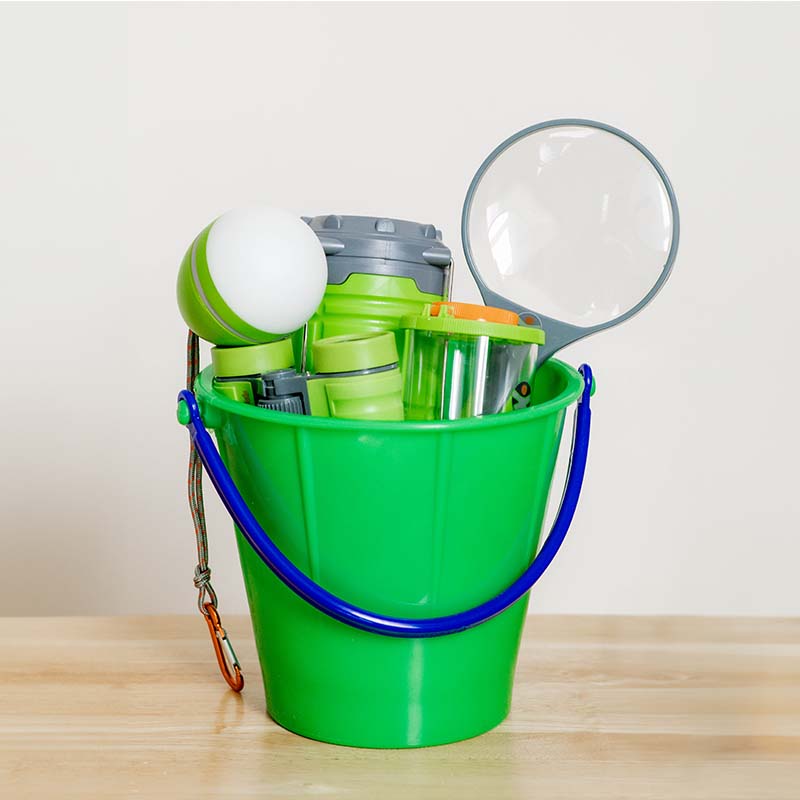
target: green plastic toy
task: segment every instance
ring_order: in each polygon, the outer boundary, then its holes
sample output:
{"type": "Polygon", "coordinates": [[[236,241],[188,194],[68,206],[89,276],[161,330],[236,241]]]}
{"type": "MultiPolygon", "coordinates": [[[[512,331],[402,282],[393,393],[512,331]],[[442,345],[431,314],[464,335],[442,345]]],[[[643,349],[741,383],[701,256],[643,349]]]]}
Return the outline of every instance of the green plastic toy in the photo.
{"type": "Polygon", "coordinates": [[[314,343],[312,349],[317,370],[315,374],[297,372],[293,369],[283,369],[264,374],[261,380],[262,390],[256,404],[262,408],[325,417],[371,420],[403,420],[402,382],[394,333],[353,334],[323,339],[314,343]]]}
{"type": "Polygon", "coordinates": [[[404,400],[407,420],[458,419],[499,413],[512,408],[512,395],[517,394],[516,407],[525,407],[530,400],[537,349],[546,340],[542,328],[521,326],[513,312],[465,303],[441,303],[425,307],[422,314],[404,316],[399,323],[407,336],[403,369],[405,380],[404,400]]]}
{"type": "MultiPolygon", "coordinates": [[[[196,573],[202,611],[216,610],[216,595],[210,590],[201,478],[205,468],[234,522],[269,714],[284,728],[313,739],[358,747],[405,748],[454,742],[486,732],[509,713],[514,671],[530,590],[557,553],[574,517],[586,468],[591,420],[592,370],[585,364],[579,372],[550,356],[567,344],[625,321],[645,307],[666,282],[676,257],[680,226],[674,192],[660,164],[638,141],[613,127],[578,118],[536,124],[508,138],[488,155],[470,184],[461,215],[465,258],[485,302],[510,314],[504,321],[423,314],[426,305],[450,299],[451,257],[434,227],[384,218],[332,216],[305,219],[320,251],[300,245],[297,271],[270,257],[271,277],[249,256],[240,261],[237,242],[259,241],[263,226],[228,227],[231,261],[208,253],[216,222],[197,239],[180,270],[179,303],[189,327],[219,345],[264,343],[306,326],[292,337],[299,365],[317,370],[317,376],[279,369],[262,376],[260,407],[231,399],[209,368],[198,374],[197,336],[189,334],[188,387],[179,393],[178,417],[192,438],[189,491],[199,555],[196,573]],[[567,479],[555,521],[540,550],[539,542],[567,408],[577,403],[567,479]],[[501,377],[494,399],[505,398],[512,374],[530,389],[531,406],[508,413],[487,413],[486,392],[501,377]],[[398,349],[407,374],[417,375],[406,399],[412,421],[403,419],[398,349]],[[230,263],[232,278],[259,276],[252,298],[221,268],[230,263]],[[491,342],[505,351],[492,378],[491,342]],[[318,287],[318,253],[323,253],[323,287],[318,287]],[[401,317],[409,332],[408,350],[399,332],[401,317]],[[536,362],[535,380],[524,378],[536,362]]],[[[207,616],[220,667],[233,690],[242,689],[241,670],[217,616],[207,616]]],[[[269,251],[273,243],[242,249],[244,255],[269,251]]]]}
{"type": "Polygon", "coordinates": [[[264,207],[231,210],[215,220],[198,235],[184,256],[178,273],[177,294],[179,308],[189,328],[201,338],[216,345],[232,346],[264,343],[287,336],[302,326],[319,305],[327,281],[327,269],[324,252],[317,238],[300,218],[280,209],[264,207]]]}
{"type": "MultiPolygon", "coordinates": [[[[319,238],[327,257],[328,282],[322,302],[313,317],[309,320],[305,347],[306,367],[316,371],[313,351],[308,350],[318,339],[349,334],[386,331],[395,331],[398,351],[402,358],[403,338],[398,330],[400,317],[409,314],[420,313],[425,305],[445,299],[449,292],[452,256],[450,250],[441,242],[441,233],[434,226],[394,219],[375,217],[325,215],[305,219],[319,238]]],[[[299,364],[302,360],[303,350],[302,332],[294,337],[299,364]]]]}
{"type": "MultiPolygon", "coordinates": [[[[213,388],[211,369],[203,371],[195,388],[205,424],[214,428],[220,452],[248,506],[285,555],[314,580],[349,601],[379,613],[422,618],[458,612],[493,596],[522,574],[536,552],[566,410],[581,394],[583,383],[578,371],[553,359],[538,370],[533,408],[507,414],[448,422],[364,422],[271,412],[231,400],[213,388]]],[[[461,633],[428,639],[398,639],[357,630],[331,619],[296,596],[270,570],[237,531],[238,543],[270,717],[283,727],[313,739],[362,747],[395,748],[441,744],[475,736],[499,724],[509,712],[514,671],[528,596],[488,622],[461,633]]]]}
{"type": "Polygon", "coordinates": [[[214,385],[217,390],[236,401],[254,404],[259,393],[261,378],[263,373],[281,369],[292,368],[294,364],[294,356],[291,338],[285,338],[273,342],[245,347],[215,347],[211,349],[212,366],[214,373],[214,385]]]}

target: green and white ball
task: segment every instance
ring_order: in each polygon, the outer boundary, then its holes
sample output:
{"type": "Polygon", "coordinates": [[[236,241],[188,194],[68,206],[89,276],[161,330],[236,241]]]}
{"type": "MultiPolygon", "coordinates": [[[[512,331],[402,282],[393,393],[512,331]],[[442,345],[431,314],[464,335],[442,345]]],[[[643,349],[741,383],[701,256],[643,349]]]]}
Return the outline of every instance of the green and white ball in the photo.
{"type": "Polygon", "coordinates": [[[202,338],[216,345],[245,345],[268,342],[287,335],[303,326],[318,308],[326,288],[328,274],[325,254],[317,236],[300,218],[280,209],[265,207],[231,210],[214,221],[198,235],[184,257],[179,272],[177,292],[180,310],[187,325],[202,338]]]}

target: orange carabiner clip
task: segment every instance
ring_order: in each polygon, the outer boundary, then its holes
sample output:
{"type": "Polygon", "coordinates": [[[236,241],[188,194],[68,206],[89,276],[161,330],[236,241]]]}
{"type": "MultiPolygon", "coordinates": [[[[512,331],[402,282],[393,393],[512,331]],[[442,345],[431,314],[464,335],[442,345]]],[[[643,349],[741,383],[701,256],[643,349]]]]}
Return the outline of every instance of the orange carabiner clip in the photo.
{"type": "Polygon", "coordinates": [[[208,625],[219,667],[224,678],[232,690],[240,693],[244,685],[244,680],[239,663],[225,630],[222,626],[218,612],[213,603],[208,602],[203,605],[204,615],[208,625]]]}

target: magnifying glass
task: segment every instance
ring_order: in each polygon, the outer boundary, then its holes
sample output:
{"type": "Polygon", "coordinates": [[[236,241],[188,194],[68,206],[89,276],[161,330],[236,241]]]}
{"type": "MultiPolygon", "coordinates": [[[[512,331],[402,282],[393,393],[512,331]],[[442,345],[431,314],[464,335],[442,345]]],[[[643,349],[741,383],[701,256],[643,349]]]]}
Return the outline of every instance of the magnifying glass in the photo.
{"type": "Polygon", "coordinates": [[[577,119],[561,119],[533,125],[504,140],[483,162],[469,186],[462,213],[462,239],[467,263],[486,304],[517,312],[523,324],[542,326],[547,340],[539,349],[537,361],[543,361],[568,344],[628,320],[652,300],[668,278],[678,250],[679,216],[675,195],[666,173],[652,154],[631,135],[603,123],[577,119]]]}

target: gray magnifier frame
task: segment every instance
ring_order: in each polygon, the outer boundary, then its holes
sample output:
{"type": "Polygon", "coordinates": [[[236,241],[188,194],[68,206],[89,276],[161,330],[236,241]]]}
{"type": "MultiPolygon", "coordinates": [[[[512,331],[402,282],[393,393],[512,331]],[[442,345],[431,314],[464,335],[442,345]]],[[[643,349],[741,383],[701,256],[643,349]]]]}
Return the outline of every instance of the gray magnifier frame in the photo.
{"type": "Polygon", "coordinates": [[[604,123],[581,119],[558,119],[540,123],[521,130],[498,145],[483,162],[471,182],[465,198],[461,221],[461,234],[464,251],[468,266],[486,304],[517,312],[523,324],[535,324],[542,327],[546,334],[545,344],[540,346],[537,361],[542,362],[565,346],[582,338],[622,323],[636,314],[652,300],[670,275],[677,254],[679,239],[679,212],[673,188],[663,168],[649,150],[629,134],[604,123]],[[616,135],[630,144],[653,166],[662,182],[670,204],[672,219],[672,237],[670,247],[662,270],[654,284],[644,297],[631,308],[613,319],[592,326],[582,327],[538,313],[496,293],[486,285],[474,260],[468,228],[474,197],[481,180],[499,156],[520,140],[540,130],[568,126],[590,127],[616,135]]]}

